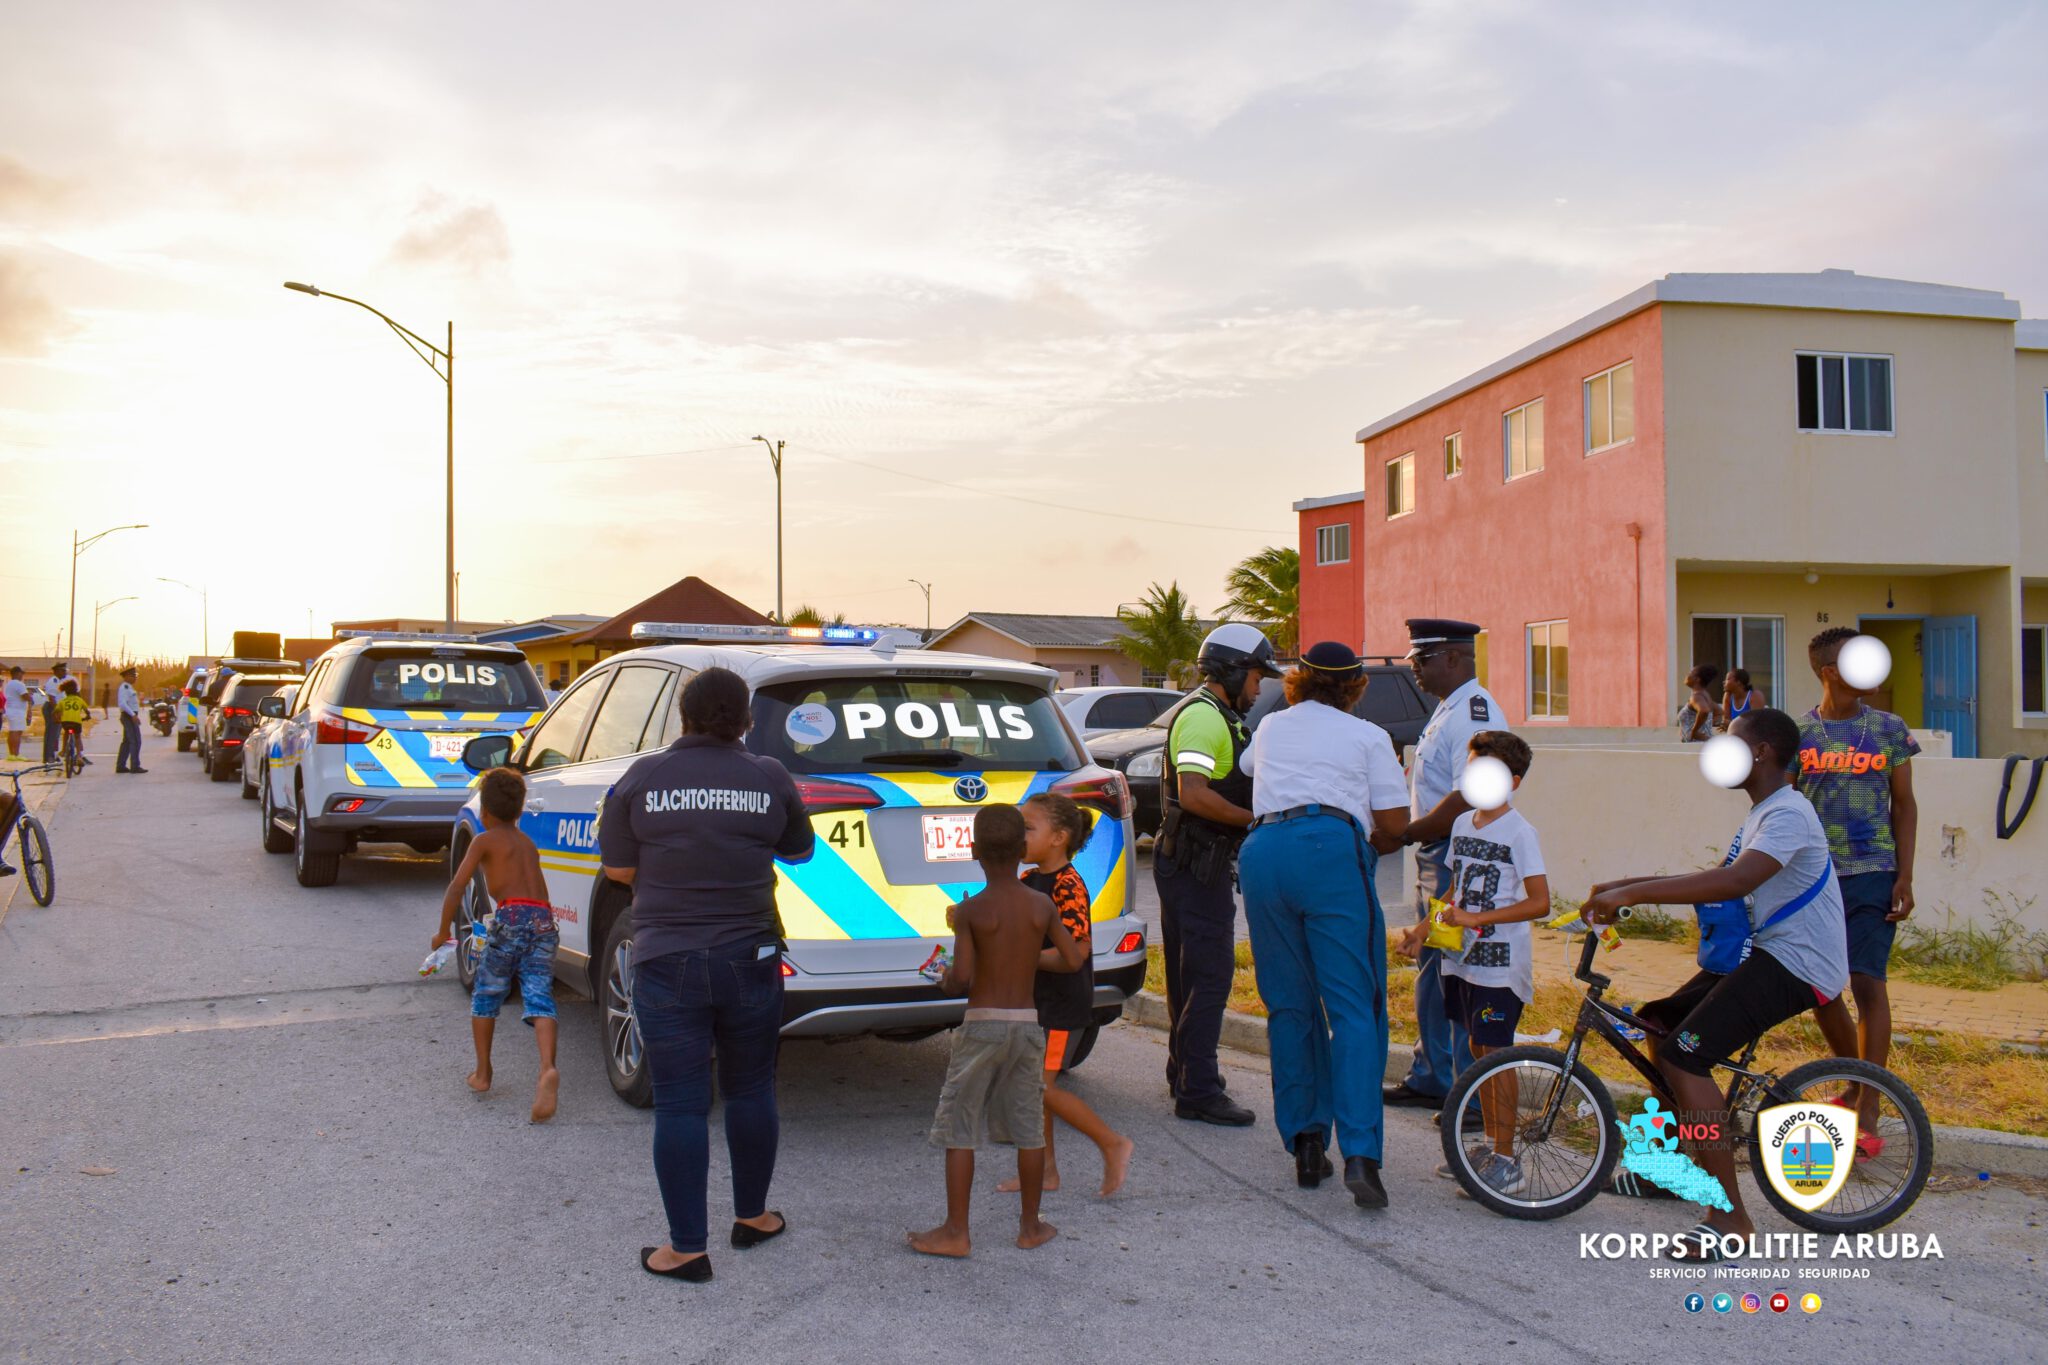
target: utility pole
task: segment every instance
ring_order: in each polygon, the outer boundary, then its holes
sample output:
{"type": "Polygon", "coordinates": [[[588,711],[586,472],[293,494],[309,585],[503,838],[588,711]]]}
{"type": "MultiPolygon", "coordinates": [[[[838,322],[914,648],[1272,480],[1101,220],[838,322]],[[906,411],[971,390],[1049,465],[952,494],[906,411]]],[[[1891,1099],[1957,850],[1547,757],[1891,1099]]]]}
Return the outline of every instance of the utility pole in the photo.
{"type": "Polygon", "coordinates": [[[906,580],[920,588],[924,595],[926,611],[925,639],[929,641],[932,627],[931,608],[932,583],[911,579],[906,580]]]}
{"type": "Polygon", "coordinates": [[[757,434],[752,440],[761,442],[768,450],[776,481],[776,606],[775,619],[779,624],[784,622],[783,571],[783,488],[782,479],[784,440],[772,440],[757,434]]]}
{"type": "Polygon", "coordinates": [[[130,529],[147,529],[147,523],[113,527],[81,540],[75,528],[71,572],[69,614],[66,631],[56,652],[58,658],[68,657],[65,653],[66,648],[75,653],[76,581],[78,555],[97,542],[118,531],[130,529]]]}

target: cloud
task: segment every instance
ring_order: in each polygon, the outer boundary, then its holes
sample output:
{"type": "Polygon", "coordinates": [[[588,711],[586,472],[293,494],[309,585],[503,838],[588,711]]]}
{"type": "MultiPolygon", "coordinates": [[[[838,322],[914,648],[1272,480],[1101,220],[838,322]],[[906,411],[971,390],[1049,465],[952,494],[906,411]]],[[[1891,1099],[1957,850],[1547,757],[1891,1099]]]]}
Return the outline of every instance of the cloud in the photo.
{"type": "Polygon", "coordinates": [[[434,267],[445,266],[471,276],[485,274],[505,264],[510,258],[509,233],[497,209],[487,204],[457,205],[438,195],[427,195],[414,211],[411,226],[395,241],[389,256],[397,264],[434,267]]]}
{"type": "Polygon", "coordinates": [[[27,266],[10,256],[0,255],[0,355],[33,356],[43,354],[54,339],[70,330],[70,324],[62,313],[37,287],[27,266]]]}
{"type": "Polygon", "coordinates": [[[71,187],[64,182],[38,172],[17,158],[0,153],[0,221],[27,222],[49,217],[67,206],[73,197],[71,187]]]}

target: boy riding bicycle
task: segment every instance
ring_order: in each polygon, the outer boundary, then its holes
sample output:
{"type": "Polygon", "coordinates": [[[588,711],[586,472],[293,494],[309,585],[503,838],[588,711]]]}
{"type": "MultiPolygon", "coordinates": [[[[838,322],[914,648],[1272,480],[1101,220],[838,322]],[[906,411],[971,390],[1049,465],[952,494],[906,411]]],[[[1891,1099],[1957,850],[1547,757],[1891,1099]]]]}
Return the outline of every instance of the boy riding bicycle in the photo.
{"type": "Polygon", "coordinates": [[[83,762],[83,732],[90,715],[90,706],[81,694],[76,680],[66,679],[63,685],[63,693],[57,707],[57,715],[62,731],[65,750],[76,753],[83,762]]]}
{"type": "Polygon", "coordinates": [[[1671,996],[1649,1003],[1639,1013],[1655,1022],[1671,1022],[1671,1033],[1654,1054],[1679,1109],[1725,1136],[1711,1145],[1686,1144],[1689,1156],[1722,1184],[1730,1209],[1709,1211],[1670,1255],[1675,1260],[1704,1263],[1726,1259],[1712,1239],[1745,1237],[1754,1231],[1737,1188],[1730,1119],[1711,1071],[1775,1026],[1840,996],[1849,979],[1843,907],[1825,833],[1811,804],[1791,784],[1800,746],[1799,725],[1781,710],[1757,709],[1739,717],[1728,732],[1750,747],[1754,766],[1741,788],[1753,803],[1728,860],[1718,868],[1672,877],[1637,877],[1597,885],[1581,912],[1589,924],[1612,923],[1623,905],[1745,902],[1752,938],[1739,963],[1726,976],[1703,970],[1671,996]]]}

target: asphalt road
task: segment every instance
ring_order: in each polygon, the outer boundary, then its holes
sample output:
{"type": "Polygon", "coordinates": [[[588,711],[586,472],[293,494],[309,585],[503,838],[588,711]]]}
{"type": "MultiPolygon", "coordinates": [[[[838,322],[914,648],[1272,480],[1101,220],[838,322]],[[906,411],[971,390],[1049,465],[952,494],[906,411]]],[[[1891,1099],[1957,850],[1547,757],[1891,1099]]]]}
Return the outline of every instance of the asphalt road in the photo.
{"type": "MultiPolygon", "coordinates": [[[[773,1203],[791,1219],[786,1238],[743,1254],[715,1245],[716,1282],[700,1288],[646,1277],[635,1250],[664,1236],[648,1158],[650,1119],[608,1093],[588,1003],[563,1001],[561,1115],[546,1127],[525,1122],[534,1063],[523,1029],[502,1029],[497,1092],[471,1095],[465,1002],[457,985],[413,976],[431,927],[442,871],[420,858],[350,860],[336,888],[308,892],[258,847],[255,809],[151,734],[146,778],[116,778],[104,760],[46,810],[57,850],[58,902],[47,910],[0,885],[0,1357],[30,1361],[448,1360],[1627,1361],[1708,1351],[1877,1360],[1932,1353],[1969,1361],[2041,1359],[2043,1200],[2017,1187],[1948,1181],[1898,1226],[1941,1238],[1943,1261],[1821,1261],[1871,1271],[1867,1281],[1731,1281],[1733,1289],[1820,1291],[1820,1314],[1686,1314],[1683,1284],[1651,1278],[1653,1263],[1581,1260],[1579,1233],[1676,1231],[1691,1220],[1679,1206],[1604,1199],[1561,1224],[1509,1223],[1453,1197],[1427,1114],[1397,1111],[1389,1122],[1387,1213],[1359,1212],[1339,1187],[1298,1191],[1269,1114],[1262,1059],[1226,1053],[1233,1090],[1263,1115],[1258,1129],[1232,1132],[1174,1120],[1164,1103],[1159,1036],[1129,1024],[1109,1029],[1074,1085],[1138,1144],[1128,1188],[1109,1203],[1090,1195],[1095,1158],[1066,1134],[1067,1188],[1046,1202],[1059,1239],[1030,1254],[1008,1245],[1013,1205],[988,1189],[1007,1163],[991,1153],[977,1199],[977,1255],[968,1264],[931,1262],[906,1251],[902,1235],[941,1216],[940,1159],[924,1143],[946,1044],[792,1044],[783,1055],[783,1151],[773,1203]]],[[[714,1142],[714,1228],[725,1163],[714,1142]]]]}

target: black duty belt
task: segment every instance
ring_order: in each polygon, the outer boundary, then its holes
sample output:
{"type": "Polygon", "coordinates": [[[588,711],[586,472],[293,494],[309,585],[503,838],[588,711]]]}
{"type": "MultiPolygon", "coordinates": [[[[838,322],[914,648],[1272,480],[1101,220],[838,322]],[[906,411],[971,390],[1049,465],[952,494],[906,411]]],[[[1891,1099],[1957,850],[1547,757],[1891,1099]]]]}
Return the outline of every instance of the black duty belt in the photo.
{"type": "Polygon", "coordinates": [[[1359,829],[1359,822],[1352,813],[1340,807],[1318,803],[1311,803],[1257,816],[1251,823],[1250,828],[1256,829],[1264,825],[1317,816],[1327,816],[1341,820],[1359,829]]]}

